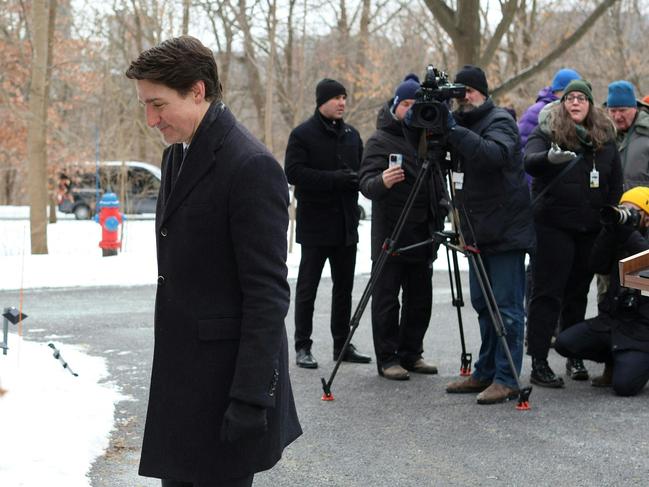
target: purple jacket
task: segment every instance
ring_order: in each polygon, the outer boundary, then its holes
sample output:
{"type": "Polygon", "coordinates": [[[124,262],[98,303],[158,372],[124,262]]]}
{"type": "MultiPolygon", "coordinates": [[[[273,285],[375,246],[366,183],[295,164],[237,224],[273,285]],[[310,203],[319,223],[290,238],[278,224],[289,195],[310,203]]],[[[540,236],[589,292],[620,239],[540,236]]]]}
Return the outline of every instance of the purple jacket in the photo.
{"type": "Polygon", "coordinates": [[[550,86],[540,89],[535,103],[528,108],[521,117],[518,123],[518,125],[520,136],[521,149],[524,150],[527,140],[529,136],[538,124],[538,117],[540,112],[544,106],[558,99],[553,93],[550,86]]]}

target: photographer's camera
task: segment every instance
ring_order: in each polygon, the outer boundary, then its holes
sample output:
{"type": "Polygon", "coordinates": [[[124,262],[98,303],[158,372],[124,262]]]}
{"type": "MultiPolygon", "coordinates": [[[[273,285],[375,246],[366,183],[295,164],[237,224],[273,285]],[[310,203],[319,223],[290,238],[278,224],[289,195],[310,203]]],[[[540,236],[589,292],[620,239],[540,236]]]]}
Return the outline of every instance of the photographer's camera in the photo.
{"type": "Polygon", "coordinates": [[[616,206],[605,206],[600,209],[600,222],[604,225],[610,226],[617,225],[624,225],[635,228],[638,228],[641,220],[641,215],[638,210],[622,205],[616,206]]]}

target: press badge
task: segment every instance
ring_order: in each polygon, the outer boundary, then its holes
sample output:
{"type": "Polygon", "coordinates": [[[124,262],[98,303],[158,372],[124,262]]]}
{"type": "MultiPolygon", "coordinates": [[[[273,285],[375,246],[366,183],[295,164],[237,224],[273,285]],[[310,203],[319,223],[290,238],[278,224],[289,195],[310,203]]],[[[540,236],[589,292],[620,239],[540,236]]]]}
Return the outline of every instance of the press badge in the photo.
{"type": "Polygon", "coordinates": [[[599,188],[599,172],[595,169],[593,169],[590,173],[590,188],[599,188]]]}
{"type": "Polygon", "coordinates": [[[463,186],[464,173],[460,172],[452,172],[452,181],[455,189],[460,190],[464,187],[463,186]]]}

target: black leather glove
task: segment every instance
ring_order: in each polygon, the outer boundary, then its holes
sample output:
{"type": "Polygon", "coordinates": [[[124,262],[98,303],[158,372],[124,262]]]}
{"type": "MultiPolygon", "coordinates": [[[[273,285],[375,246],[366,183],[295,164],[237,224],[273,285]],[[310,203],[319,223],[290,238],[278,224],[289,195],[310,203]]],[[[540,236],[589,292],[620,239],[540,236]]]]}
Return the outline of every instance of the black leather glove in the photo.
{"type": "Polygon", "coordinates": [[[333,171],[334,183],[334,188],[344,190],[359,190],[359,181],[357,173],[349,169],[342,169],[340,170],[333,171]]]}
{"type": "Polygon", "coordinates": [[[225,413],[221,430],[221,441],[233,442],[242,439],[249,439],[262,436],[267,430],[267,416],[266,409],[261,407],[252,405],[233,399],[227,409],[225,413]]]}

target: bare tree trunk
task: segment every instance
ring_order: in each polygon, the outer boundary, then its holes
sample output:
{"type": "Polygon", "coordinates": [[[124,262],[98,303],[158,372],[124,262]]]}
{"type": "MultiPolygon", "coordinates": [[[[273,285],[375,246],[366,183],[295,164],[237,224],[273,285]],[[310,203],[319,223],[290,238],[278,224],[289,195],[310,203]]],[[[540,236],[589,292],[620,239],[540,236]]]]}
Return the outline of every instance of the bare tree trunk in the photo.
{"type": "Polygon", "coordinates": [[[273,110],[273,94],[275,61],[276,31],[277,22],[276,15],[276,0],[272,0],[269,4],[269,51],[267,63],[266,76],[266,95],[264,115],[264,135],[265,143],[271,153],[273,152],[273,122],[272,118],[273,110]]]}
{"type": "Polygon", "coordinates": [[[48,80],[47,68],[48,64],[48,39],[50,35],[48,18],[50,5],[49,0],[35,0],[32,5],[32,46],[33,54],[32,59],[30,97],[29,103],[30,111],[30,116],[28,124],[28,164],[29,174],[28,189],[30,206],[31,254],[48,254],[47,241],[46,209],[49,200],[47,190],[47,151],[46,140],[47,118],[47,101],[46,96],[48,80]]]}
{"type": "Polygon", "coordinates": [[[182,30],[182,35],[188,35],[189,15],[191,3],[191,0],[183,0],[183,7],[182,30]]]}
{"type": "Polygon", "coordinates": [[[258,66],[255,53],[254,42],[251,26],[247,16],[247,4],[246,0],[238,0],[239,7],[237,16],[239,25],[244,37],[244,64],[246,71],[249,85],[249,91],[257,113],[257,119],[260,123],[264,119],[263,115],[264,109],[264,103],[262,95],[265,92],[262,87],[258,66]]]}
{"type": "MultiPolygon", "coordinates": [[[[47,81],[45,88],[45,100],[49,100],[50,96],[50,82],[48,81],[52,79],[53,49],[54,41],[54,34],[56,26],[56,20],[58,0],[50,0],[49,16],[48,21],[48,30],[47,59],[47,81]]],[[[57,207],[56,184],[53,180],[49,188],[50,194],[49,217],[49,223],[57,223],[56,209],[57,207]]]]}

